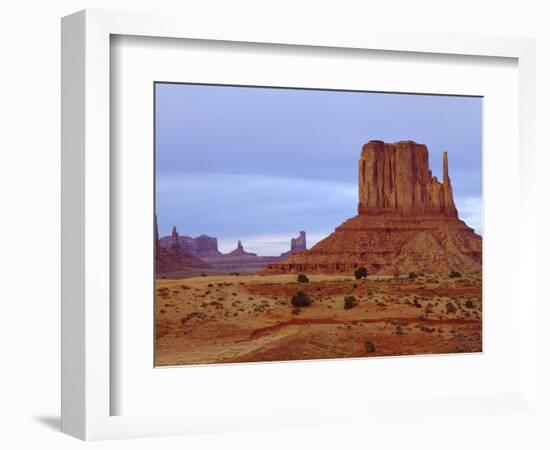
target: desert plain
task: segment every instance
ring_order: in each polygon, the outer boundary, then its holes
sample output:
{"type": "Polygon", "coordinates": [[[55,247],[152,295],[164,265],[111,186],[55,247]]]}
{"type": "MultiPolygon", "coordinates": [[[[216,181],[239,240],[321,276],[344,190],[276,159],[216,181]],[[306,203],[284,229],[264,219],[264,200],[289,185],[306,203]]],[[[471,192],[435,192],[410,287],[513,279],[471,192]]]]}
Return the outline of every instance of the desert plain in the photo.
{"type": "Polygon", "coordinates": [[[156,327],[155,365],[164,366],[342,358],[482,352],[482,283],[480,273],[461,273],[451,277],[449,273],[433,274],[418,273],[416,277],[407,275],[396,276],[370,275],[365,279],[357,279],[351,274],[307,274],[308,282],[298,282],[297,274],[241,275],[212,275],[181,279],[156,279],[155,318],[156,327]],[[290,299],[299,291],[305,292],[311,301],[310,306],[294,307],[290,299]]]}

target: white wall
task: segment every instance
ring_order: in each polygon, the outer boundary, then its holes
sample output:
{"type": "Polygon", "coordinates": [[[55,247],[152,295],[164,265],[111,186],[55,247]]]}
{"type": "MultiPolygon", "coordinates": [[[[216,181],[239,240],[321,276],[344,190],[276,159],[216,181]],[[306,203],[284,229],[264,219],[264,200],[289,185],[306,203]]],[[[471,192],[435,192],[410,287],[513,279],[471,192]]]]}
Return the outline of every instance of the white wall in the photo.
{"type": "MultiPolygon", "coordinates": [[[[441,0],[361,1],[226,1],[60,0],[54,1],[6,0],[0,8],[0,125],[0,193],[3,215],[0,221],[0,301],[3,307],[0,322],[2,369],[0,373],[0,447],[17,448],[39,446],[65,448],[81,447],[82,443],[59,433],[59,352],[60,272],[59,268],[60,134],[60,17],[83,8],[102,8],[144,10],[182,10],[206,21],[213,14],[227,17],[228,22],[238,15],[267,16],[284,26],[287,21],[310,26],[313,22],[330,28],[334,22],[344,21],[359,29],[383,22],[394,28],[531,36],[538,37],[539,146],[540,158],[539,167],[548,167],[548,149],[543,146],[543,137],[550,122],[550,14],[543,9],[546,1],[466,0],[447,2],[441,0]]],[[[544,448],[530,430],[538,425],[525,418],[504,415],[497,418],[442,420],[427,424],[407,422],[398,430],[341,429],[289,430],[278,432],[173,438],[156,441],[101,443],[95,445],[102,448],[130,446],[143,449],[157,444],[169,447],[206,448],[237,447],[242,448],[273,448],[305,446],[323,448],[368,446],[376,436],[386,436],[374,448],[392,448],[397,444],[430,448],[457,448],[490,446],[496,448],[544,448]],[[501,434],[475,436],[496,420],[500,422],[501,434]],[[431,439],[435,431],[448,431],[449,438],[444,444],[431,439]]],[[[548,191],[540,185],[540,208],[549,208],[548,191]]],[[[550,229],[547,210],[540,229],[550,229]]],[[[548,249],[548,239],[540,236],[540,245],[548,249]]],[[[538,269],[542,273],[545,260],[541,255],[538,269]]],[[[549,333],[543,329],[542,334],[548,343],[549,333]]],[[[540,313],[548,315],[548,307],[544,306],[540,313]]]]}

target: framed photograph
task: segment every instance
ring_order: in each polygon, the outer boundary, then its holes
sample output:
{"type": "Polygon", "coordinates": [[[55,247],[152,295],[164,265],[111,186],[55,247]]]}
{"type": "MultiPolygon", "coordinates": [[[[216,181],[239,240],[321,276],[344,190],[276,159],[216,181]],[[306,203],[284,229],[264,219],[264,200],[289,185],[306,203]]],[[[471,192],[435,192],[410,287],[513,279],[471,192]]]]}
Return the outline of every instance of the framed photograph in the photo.
{"type": "Polygon", "coordinates": [[[482,352],[482,97],[248,86],[161,83],[155,83],[155,276],[155,364],[159,366],[476,352],[482,352]],[[455,156],[451,183],[448,151],[455,156]],[[414,142],[422,138],[431,140],[429,145],[414,142]],[[429,167],[432,161],[438,161],[439,171],[429,167]]]}
{"type": "Polygon", "coordinates": [[[62,428],[65,433],[87,440],[335,423],[383,417],[390,421],[429,413],[430,400],[439,413],[468,417],[498,413],[503,407],[518,414],[534,411],[536,365],[536,292],[528,277],[535,271],[535,210],[529,174],[535,163],[535,45],[531,39],[443,34],[389,33],[379,29],[357,34],[342,29],[322,33],[278,29],[268,24],[209,28],[187,17],[83,10],[63,19],[63,249],[62,428]],[[375,389],[358,389],[366,379],[375,389]]]}

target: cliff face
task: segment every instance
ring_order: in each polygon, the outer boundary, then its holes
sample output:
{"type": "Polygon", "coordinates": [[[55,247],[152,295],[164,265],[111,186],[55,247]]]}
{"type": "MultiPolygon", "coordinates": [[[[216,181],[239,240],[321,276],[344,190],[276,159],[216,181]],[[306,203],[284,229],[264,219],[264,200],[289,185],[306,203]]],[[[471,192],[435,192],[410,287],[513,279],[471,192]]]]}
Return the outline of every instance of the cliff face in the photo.
{"type": "Polygon", "coordinates": [[[428,160],[428,148],[424,145],[409,141],[404,141],[391,144],[380,141],[371,141],[364,145],[361,154],[358,164],[359,168],[359,199],[358,210],[359,214],[381,214],[394,213],[402,215],[442,214],[457,217],[457,211],[454,203],[450,178],[448,174],[448,161],[447,152],[444,153],[443,182],[439,182],[429,169],[428,160]]]}
{"type": "Polygon", "coordinates": [[[481,271],[482,253],[482,239],[459,218],[453,197],[447,153],[443,157],[443,181],[439,182],[431,173],[428,163],[428,151],[427,146],[410,141],[389,144],[379,141],[372,141],[363,146],[359,161],[359,192],[358,215],[346,221],[331,234],[310,249],[291,255],[283,262],[270,265],[264,273],[289,273],[307,272],[333,273],[337,272],[352,273],[354,269],[363,266],[371,273],[386,274],[416,272],[446,272],[452,270],[475,272],[481,271]]]}

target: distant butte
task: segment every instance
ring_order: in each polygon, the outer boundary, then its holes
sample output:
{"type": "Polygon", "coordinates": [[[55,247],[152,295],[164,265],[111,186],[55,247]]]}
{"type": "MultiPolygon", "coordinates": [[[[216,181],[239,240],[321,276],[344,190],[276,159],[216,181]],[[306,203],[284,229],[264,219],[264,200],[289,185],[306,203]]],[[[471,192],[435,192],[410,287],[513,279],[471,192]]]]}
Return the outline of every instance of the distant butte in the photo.
{"type": "Polygon", "coordinates": [[[269,265],[263,273],[352,273],[354,269],[363,266],[371,273],[388,274],[416,272],[445,272],[453,270],[476,272],[481,271],[482,253],[482,239],[459,218],[453,196],[447,151],[443,156],[443,181],[438,181],[429,168],[427,146],[411,141],[388,143],[376,140],[363,145],[358,164],[358,214],[337,227],[334,232],[310,249],[290,255],[285,261],[269,265]]]}
{"type": "MultiPolygon", "coordinates": [[[[179,242],[182,249],[192,255],[200,257],[220,257],[223,255],[219,252],[217,238],[209,236],[203,234],[195,238],[188,236],[179,236],[179,242]]],[[[160,245],[163,247],[168,249],[172,244],[172,236],[166,236],[161,238],[160,239],[160,245]]]]}
{"type": "Polygon", "coordinates": [[[179,236],[175,226],[173,228],[171,236],[167,248],[162,247],[158,232],[157,219],[155,215],[154,225],[155,241],[155,271],[158,277],[167,275],[176,276],[188,275],[200,272],[211,267],[207,263],[184,250],[181,246],[179,236]]]}
{"type": "Polygon", "coordinates": [[[291,246],[290,250],[281,254],[281,257],[285,258],[295,253],[300,252],[306,250],[306,232],[304,231],[300,231],[299,236],[295,238],[291,238],[291,246]]]}
{"type": "Polygon", "coordinates": [[[237,248],[230,252],[226,255],[224,256],[231,257],[241,257],[245,256],[250,257],[255,257],[258,255],[257,254],[245,251],[243,246],[240,240],[238,240],[237,247],[237,248]]]}

